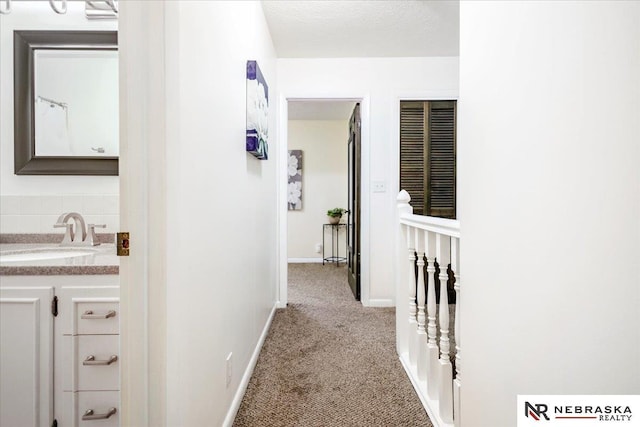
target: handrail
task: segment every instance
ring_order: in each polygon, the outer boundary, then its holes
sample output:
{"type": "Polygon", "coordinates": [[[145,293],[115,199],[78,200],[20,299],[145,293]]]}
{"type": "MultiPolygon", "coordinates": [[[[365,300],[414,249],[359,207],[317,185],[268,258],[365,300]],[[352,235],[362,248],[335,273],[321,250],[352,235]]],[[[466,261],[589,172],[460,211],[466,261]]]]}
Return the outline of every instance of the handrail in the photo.
{"type": "Polygon", "coordinates": [[[456,238],[460,238],[460,223],[458,220],[454,220],[436,217],[418,215],[414,214],[402,214],[400,217],[400,223],[406,225],[425,230],[456,238]]]}

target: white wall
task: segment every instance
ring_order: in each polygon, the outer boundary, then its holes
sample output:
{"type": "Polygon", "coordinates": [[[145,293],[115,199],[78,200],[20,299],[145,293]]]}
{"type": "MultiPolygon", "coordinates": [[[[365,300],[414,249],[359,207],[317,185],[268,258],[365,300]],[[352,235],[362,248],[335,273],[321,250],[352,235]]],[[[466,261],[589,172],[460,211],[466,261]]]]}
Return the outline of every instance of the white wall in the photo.
{"type": "Polygon", "coordinates": [[[276,161],[278,152],[274,97],[277,92],[275,53],[259,2],[180,2],[178,14],[167,19],[176,19],[175,31],[166,33],[164,37],[178,37],[178,50],[166,57],[167,61],[178,61],[179,73],[174,83],[179,88],[177,117],[167,117],[168,121],[175,120],[179,128],[176,137],[169,141],[167,167],[168,254],[172,262],[168,267],[167,306],[167,377],[168,425],[196,426],[221,424],[239,386],[240,380],[276,299],[276,161]],[[245,152],[246,97],[246,60],[256,59],[269,86],[270,106],[270,160],[262,161],[245,152]],[[233,352],[233,375],[230,387],[225,387],[226,366],[225,357],[233,352]]]}
{"type": "Polygon", "coordinates": [[[13,30],[117,30],[117,21],[89,21],[84,16],[84,2],[69,2],[67,14],[57,15],[46,2],[14,2],[12,4],[13,12],[8,15],[0,15],[0,197],[0,204],[3,208],[0,218],[0,233],[17,232],[35,233],[53,231],[48,227],[51,217],[63,212],[56,209],[71,206],[77,208],[85,206],[89,208],[79,212],[91,216],[96,222],[109,224],[109,231],[116,231],[118,226],[117,206],[118,184],[118,176],[34,176],[14,175],[13,88],[13,30]],[[110,200],[108,211],[100,210],[102,202],[92,200],[93,196],[105,197],[110,200]],[[55,206],[55,213],[50,207],[55,206]]]}
{"type": "MultiPolygon", "coordinates": [[[[326,210],[338,207],[347,208],[347,186],[348,182],[347,145],[349,134],[349,122],[345,120],[290,120],[288,126],[288,150],[303,150],[303,170],[302,174],[303,186],[303,210],[288,212],[288,259],[319,259],[323,256],[315,251],[316,244],[322,244],[322,236],[323,224],[327,223],[326,210]]],[[[339,256],[346,256],[346,235],[343,228],[339,236],[339,256]]],[[[325,238],[325,257],[331,256],[331,238],[328,228],[325,238]]],[[[342,223],[347,219],[343,216],[342,223]]]]}
{"type": "Polygon", "coordinates": [[[139,258],[136,266],[124,260],[123,301],[126,319],[140,319],[148,324],[148,329],[132,320],[133,331],[123,332],[123,345],[126,355],[147,357],[144,338],[149,341],[149,365],[149,380],[157,384],[148,388],[149,414],[145,424],[145,407],[137,407],[135,402],[148,403],[130,392],[132,388],[146,393],[145,373],[135,370],[136,360],[127,360],[126,389],[123,399],[128,425],[221,426],[230,408],[241,399],[241,380],[276,301],[276,163],[279,151],[273,98],[277,92],[275,53],[259,2],[179,2],[138,2],[123,6],[120,24],[122,37],[121,78],[121,124],[126,142],[121,153],[126,169],[134,173],[123,178],[122,197],[136,204],[122,219],[141,240],[138,247],[147,254],[139,258]],[[246,61],[256,59],[270,88],[270,160],[261,161],[245,152],[246,96],[246,61]],[[226,387],[227,354],[233,353],[231,384],[226,387]],[[149,261],[148,275],[141,263],[149,261]],[[161,392],[166,377],[166,396],[161,392]],[[148,55],[138,55],[142,48],[148,55]]]}
{"type": "Polygon", "coordinates": [[[369,194],[370,182],[363,182],[363,211],[362,226],[369,226],[369,232],[363,230],[363,244],[369,243],[369,248],[363,245],[363,283],[362,298],[363,304],[388,305],[395,300],[393,279],[394,275],[394,243],[396,227],[394,223],[396,199],[398,188],[399,99],[457,99],[458,81],[458,59],[454,57],[436,58],[349,58],[327,59],[278,59],[278,76],[282,98],[363,98],[363,163],[362,167],[363,177],[372,181],[382,181],[386,186],[386,192],[369,194]],[[366,271],[367,255],[369,259],[370,271],[366,271]],[[371,289],[364,289],[369,281],[371,289]]]}
{"type": "Polygon", "coordinates": [[[640,2],[461,2],[460,95],[458,129],[462,283],[462,421],[464,426],[515,426],[517,394],[640,394],[640,375],[640,167],[640,2]]]}
{"type": "Polygon", "coordinates": [[[119,231],[119,196],[115,194],[45,194],[43,195],[0,195],[0,233],[54,233],[61,234],[61,229],[52,227],[63,212],[77,212],[81,213],[87,224],[107,224],[107,229],[98,229],[97,233],[113,233],[119,231]]]}

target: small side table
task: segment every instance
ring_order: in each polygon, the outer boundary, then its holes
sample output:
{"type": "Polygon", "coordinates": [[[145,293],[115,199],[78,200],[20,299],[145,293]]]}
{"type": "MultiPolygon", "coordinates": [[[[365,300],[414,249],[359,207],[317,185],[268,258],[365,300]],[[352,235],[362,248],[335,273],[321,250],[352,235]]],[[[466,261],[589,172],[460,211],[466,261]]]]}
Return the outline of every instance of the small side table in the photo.
{"type": "MultiPolygon", "coordinates": [[[[322,248],[323,252],[323,265],[326,263],[336,263],[336,267],[338,267],[341,261],[346,263],[347,259],[348,258],[339,256],[339,240],[340,242],[339,233],[341,228],[346,229],[347,224],[341,223],[337,224],[323,224],[322,235],[323,233],[323,244],[322,248]],[[330,228],[331,238],[331,256],[325,257],[325,236],[327,228],[330,228]]],[[[345,234],[345,251],[346,249],[346,232],[345,234]]]]}

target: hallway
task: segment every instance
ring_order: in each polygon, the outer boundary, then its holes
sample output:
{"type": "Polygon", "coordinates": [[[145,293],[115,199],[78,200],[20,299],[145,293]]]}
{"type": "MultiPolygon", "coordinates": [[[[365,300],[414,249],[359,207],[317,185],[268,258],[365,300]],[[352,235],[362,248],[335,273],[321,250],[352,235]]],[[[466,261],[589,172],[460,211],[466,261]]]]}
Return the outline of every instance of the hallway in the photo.
{"type": "Polygon", "coordinates": [[[235,427],[272,426],[284,427],[343,426],[432,426],[399,361],[395,349],[395,310],[391,308],[366,308],[353,299],[347,283],[347,268],[316,264],[289,264],[289,308],[277,310],[271,327],[234,424],[235,427]]]}

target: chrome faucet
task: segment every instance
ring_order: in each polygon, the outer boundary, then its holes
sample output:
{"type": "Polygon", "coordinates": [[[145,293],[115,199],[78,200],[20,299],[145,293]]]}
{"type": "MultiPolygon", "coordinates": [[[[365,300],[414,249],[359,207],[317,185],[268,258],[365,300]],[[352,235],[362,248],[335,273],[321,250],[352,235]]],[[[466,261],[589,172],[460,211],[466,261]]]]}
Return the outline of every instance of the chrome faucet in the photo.
{"type": "Polygon", "coordinates": [[[84,218],[78,213],[73,212],[69,213],[63,213],[58,219],[54,227],[59,228],[65,228],[65,234],[60,246],[66,246],[83,244],[87,236],[84,218]],[[75,225],[75,229],[73,224],[68,221],[73,218],[75,225]]]}
{"type": "Polygon", "coordinates": [[[95,233],[95,228],[104,228],[107,226],[105,225],[88,224],[88,229],[89,233],[87,233],[87,228],[83,217],[78,213],[73,212],[69,213],[63,213],[58,219],[54,227],[59,228],[65,228],[65,234],[61,243],[59,244],[62,246],[73,246],[77,245],[92,246],[96,246],[100,244],[95,233]],[[68,222],[73,219],[73,223],[68,222]]]}

